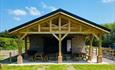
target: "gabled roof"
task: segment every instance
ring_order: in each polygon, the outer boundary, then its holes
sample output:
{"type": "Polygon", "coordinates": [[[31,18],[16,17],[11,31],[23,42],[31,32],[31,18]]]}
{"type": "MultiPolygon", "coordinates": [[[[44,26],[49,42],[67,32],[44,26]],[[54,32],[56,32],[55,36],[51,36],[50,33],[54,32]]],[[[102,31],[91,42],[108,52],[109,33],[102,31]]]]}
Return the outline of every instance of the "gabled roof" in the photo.
{"type": "Polygon", "coordinates": [[[11,32],[23,27],[32,23],[40,20],[47,17],[52,15],[56,13],[59,13],[60,12],[68,15],[80,20],[85,22],[89,24],[97,27],[105,31],[110,32],[110,29],[104,27],[100,25],[88,20],[76,15],[62,9],[58,9],[52,12],[42,16],[30,21],[18,26],[13,28],[8,31],[11,32]]]}

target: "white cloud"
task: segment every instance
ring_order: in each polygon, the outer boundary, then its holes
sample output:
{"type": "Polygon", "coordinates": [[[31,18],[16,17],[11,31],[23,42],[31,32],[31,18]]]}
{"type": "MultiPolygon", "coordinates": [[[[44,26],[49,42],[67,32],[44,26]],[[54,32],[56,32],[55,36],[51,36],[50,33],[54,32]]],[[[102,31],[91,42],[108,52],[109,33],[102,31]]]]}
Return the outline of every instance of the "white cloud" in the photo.
{"type": "Polygon", "coordinates": [[[8,12],[11,16],[12,14],[13,19],[17,21],[20,21],[22,19],[19,17],[27,15],[27,12],[26,11],[21,9],[17,9],[13,10],[9,9],[8,12]]]}
{"type": "Polygon", "coordinates": [[[28,11],[30,15],[36,16],[40,16],[41,14],[41,12],[35,7],[26,7],[26,8],[28,11]]]}
{"type": "Polygon", "coordinates": [[[14,10],[9,10],[9,13],[15,16],[23,16],[27,14],[28,13],[24,10],[18,9],[14,10]]]}
{"type": "Polygon", "coordinates": [[[26,7],[23,9],[13,9],[15,10],[9,9],[8,12],[11,16],[12,14],[13,19],[17,21],[20,21],[22,16],[30,15],[35,16],[40,16],[41,14],[41,12],[35,7],[26,7]]]}
{"type": "Polygon", "coordinates": [[[50,6],[43,2],[40,3],[42,4],[43,8],[48,9],[52,11],[56,10],[57,9],[53,6],[50,6]]]}
{"type": "Polygon", "coordinates": [[[17,21],[20,21],[22,19],[18,17],[14,17],[13,19],[17,21]]]}
{"type": "Polygon", "coordinates": [[[103,3],[110,3],[115,2],[115,0],[102,0],[103,3]]]}
{"type": "Polygon", "coordinates": [[[56,8],[52,6],[51,6],[48,8],[52,10],[51,11],[57,10],[56,9],[56,8]]]}

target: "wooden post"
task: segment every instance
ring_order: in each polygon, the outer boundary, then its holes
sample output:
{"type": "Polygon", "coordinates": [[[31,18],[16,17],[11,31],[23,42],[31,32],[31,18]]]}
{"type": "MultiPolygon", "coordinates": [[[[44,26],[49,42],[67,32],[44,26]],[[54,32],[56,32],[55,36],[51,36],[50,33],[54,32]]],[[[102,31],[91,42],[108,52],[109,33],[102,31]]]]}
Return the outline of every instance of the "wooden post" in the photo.
{"type": "Polygon", "coordinates": [[[17,62],[18,64],[22,64],[23,63],[22,50],[22,46],[20,45],[21,43],[21,41],[24,37],[25,39],[26,34],[27,36],[27,31],[24,35],[23,34],[21,38],[21,36],[18,36],[17,42],[18,48],[18,53],[17,62]]]}
{"type": "Polygon", "coordinates": [[[27,37],[25,37],[25,54],[27,51],[27,37]]]}
{"type": "Polygon", "coordinates": [[[27,36],[27,49],[28,51],[30,47],[30,43],[29,36],[27,36]]]}
{"type": "Polygon", "coordinates": [[[12,60],[12,54],[13,53],[9,52],[10,62],[11,64],[12,60]]]}
{"type": "Polygon", "coordinates": [[[102,61],[102,38],[100,34],[99,44],[98,53],[97,59],[97,63],[101,63],[102,61]]]}
{"type": "Polygon", "coordinates": [[[38,24],[38,32],[40,32],[41,31],[40,24],[38,24]]]}
{"type": "Polygon", "coordinates": [[[71,29],[71,23],[69,19],[68,21],[68,30],[70,33],[71,29]]]}
{"type": "Polygon", "coordinates": [[[59,17],[59,31],[61,31],[61,17],[59,17]]]}
{"type": "Polygon", "coordinates": [[[17,44],[18,42],[18,53],[17,62],[18,64],[22,64],[23,62],[23,58],[21,54],[22,54],[22,47],[20,46],[21,42],[21,39],[18,39],[17,44]]]}
{"type": "Polygon", "coordinates": [[[69,34],[67,33],[62,37],[60,32],[59,34],[59,38],[56,34],[52,33],[53,36],[58,40],[59,44],[58,43],[59,47],[59,52],[58,59],[58,63],[62,63],[62,51],[61,53],[62,49],[61,51],[62,45],[62,40],[69,34]]]}
{"type": "Polygon", "coordinates": [[[3,66],[0,62],[0,70],[2,70],[3,66]]]}
{"type": "Polygon", "coordinates": [[[58,59],[58,63],[62,63],[62,57],[61,46],[61,34],[59,34],[59,52],[58,59]]]}
{"type": "Polygon", "coordinates": [[[92,52],[93,53],[92,47],[92,43],[94,38],[94,35],[93,37],[89,37],[91,38],[90,41],[89,52],[88,60],[90,60],[91,61],[93,56],[92,52]]]}
{"type": "Polygon", "coordinates": [[[50,32],[52,32],[52,20],[49,21],[50,28],[50,32]]]}

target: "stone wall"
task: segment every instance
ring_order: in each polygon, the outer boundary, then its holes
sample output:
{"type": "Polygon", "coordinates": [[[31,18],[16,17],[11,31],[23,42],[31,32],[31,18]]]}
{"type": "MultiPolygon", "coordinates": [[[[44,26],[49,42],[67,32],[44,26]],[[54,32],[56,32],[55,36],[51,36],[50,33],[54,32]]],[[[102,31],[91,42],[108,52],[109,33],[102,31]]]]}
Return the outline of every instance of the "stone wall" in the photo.
{"type": "Polygon", "coordinates": [[[81,49],[85,44],[85,36],[81,35],[76,35],[76,37],[75,35],[73,39],[72,37],[72,53],[78,53],[83,49],[81,49]]]}

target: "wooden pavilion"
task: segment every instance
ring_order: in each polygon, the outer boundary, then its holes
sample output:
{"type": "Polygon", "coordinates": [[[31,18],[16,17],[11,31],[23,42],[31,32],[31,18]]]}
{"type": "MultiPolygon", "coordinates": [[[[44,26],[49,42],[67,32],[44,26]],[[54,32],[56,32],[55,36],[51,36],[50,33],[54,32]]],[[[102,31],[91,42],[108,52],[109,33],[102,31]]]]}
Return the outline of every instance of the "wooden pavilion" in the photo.
{"type": "MultiPolygon", "coordinates": [[[[58,63],[62,63],[63,59],[63,53],[68,53],[71,49],[73,54],[74,53],[77,51],[78,47],[84,46],[85,42],[85,39],[88,35],[90,38],[90,47],[89,51],[88,58],[90,61],[92,58],[92,42],[94,37],[99,41],[98,46],[98,51],[97,62],[100,63],[102,62],[102,36],[110,33],[110,30],[95,23],[78,16],[66,11],[62,9],[58,9],[58,10],[52,12],[40,17],[28,22],[11,29],[9,31],[10,34],[15,35],[17,36],[19,40],[25,39],[25,52],[31,48],[32,49],[34,49],[38,51],[42,51],[43,47],[46,48],[47,52],[46,53],[50,52],[54,53],[54,52],[58,53],[57,59],[58,57],[58,63]]],[[[24,62],[23,61],[21,45],[18,50],[19,50],[19,55],[18,53],[17,61],[19,64],[24,62]]]]}

